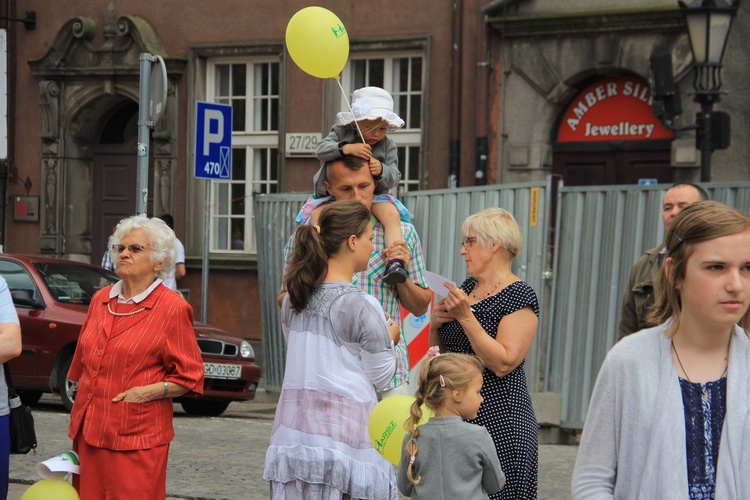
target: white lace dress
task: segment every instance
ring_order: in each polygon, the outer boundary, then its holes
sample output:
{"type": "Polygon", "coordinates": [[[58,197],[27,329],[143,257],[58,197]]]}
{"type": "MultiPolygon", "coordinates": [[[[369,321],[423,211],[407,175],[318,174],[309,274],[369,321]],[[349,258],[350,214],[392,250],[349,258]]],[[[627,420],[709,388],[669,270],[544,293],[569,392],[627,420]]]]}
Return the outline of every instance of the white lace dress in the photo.
{"type": "Polygon", "coordinates": [[[343,494],[355,499],[399,500],[394,469],[372,446],[367,429],[370,412],[377,402],[376,389],[385,386],[395,373],[395,355],[385,324],[383,311],[372,299],[351,284],[327,282],[316,289],[306,309],[298,313],[292,310],[287,297],[282,306],[282,323],[287,344],[286,369],[265,464],[264,479],[271,481],[271,499],[302,499],[341,500],[343,494]]]}

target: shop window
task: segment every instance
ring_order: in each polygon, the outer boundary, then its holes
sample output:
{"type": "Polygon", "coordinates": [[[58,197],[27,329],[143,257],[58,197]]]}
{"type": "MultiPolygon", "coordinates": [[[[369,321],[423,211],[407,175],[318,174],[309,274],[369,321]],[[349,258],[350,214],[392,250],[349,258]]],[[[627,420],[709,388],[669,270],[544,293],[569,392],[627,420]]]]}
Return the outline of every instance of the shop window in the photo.
{"type": "Polygon", "coordinates": [[[278,168],[279,62],[275,60],[229,60],[218,59],[208,61],[207,93],[208,101],[232,105],[232,134],[232,180],[211,182],[210,252],[222,253],[256,253],[255,231],[253,225],[253,196],[277,192],[279,175],[278,168]]]}

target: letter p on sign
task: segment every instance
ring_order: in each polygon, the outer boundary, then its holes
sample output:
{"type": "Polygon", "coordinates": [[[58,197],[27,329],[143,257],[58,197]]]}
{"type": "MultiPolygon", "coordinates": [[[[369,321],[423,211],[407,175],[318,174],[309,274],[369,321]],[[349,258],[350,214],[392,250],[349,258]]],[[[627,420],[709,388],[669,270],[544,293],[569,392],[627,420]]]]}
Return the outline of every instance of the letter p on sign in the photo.
{"type": "Polygon", "coordinates": [[[196,178],[213,179],[231,179],[232,117],[232,109],[229,105],[201,102],[196,102],[195,142],[195,155],[194,174],[196,178]]]}
{"type": "Polygon", "coordinates": [[[209,156],[210,152],[210,147],[212,143],[221,144],[224,134],[224,115],[218,110],[209,108],[205,110],[204,115],[203,153],[204,156],[209,156]],[[211,131],[215,129],[215,133],[211,131]]]}

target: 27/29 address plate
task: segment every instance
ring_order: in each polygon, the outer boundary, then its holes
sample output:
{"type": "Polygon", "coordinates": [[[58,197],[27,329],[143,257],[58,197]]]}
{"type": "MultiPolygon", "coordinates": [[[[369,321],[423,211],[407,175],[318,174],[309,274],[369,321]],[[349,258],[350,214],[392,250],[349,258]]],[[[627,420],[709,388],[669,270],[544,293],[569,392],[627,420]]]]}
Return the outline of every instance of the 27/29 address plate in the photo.
{"type": "Polygon", "coordinates": [[[286,133],[285,153],[287,157],[314,157],[317,144],[321,141],[322,137],[320,133],[286,133]]]}

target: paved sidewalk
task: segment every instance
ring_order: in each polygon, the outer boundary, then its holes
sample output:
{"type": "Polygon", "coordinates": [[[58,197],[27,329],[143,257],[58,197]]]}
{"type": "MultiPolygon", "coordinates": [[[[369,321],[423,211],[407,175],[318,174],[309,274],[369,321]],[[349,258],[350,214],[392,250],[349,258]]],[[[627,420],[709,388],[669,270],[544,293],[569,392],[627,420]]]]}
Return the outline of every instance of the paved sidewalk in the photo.
{"type": "MultiPolygon", "coordinates": [[[[172,500],[180,499],[199,500],[259,500],[268,498],[268,484],[262,479],[263,463],[270,436],[275,403],[264,394],[260,393],[257,401],[231,404],[225,415],[216,418],[187,416],[176,404],[174,423],[176,436],[170,448],[167,485],[168,498],[172,500]]],[[[39,448],[36,455],[11,455],[11,482],[8,500],[19,500],[29,486],[40,479],[35,469],[38,463],[70,449],[71,442],[67,437],[68,416],[57,399],[45,395],[34,411],[39,448]]],[[[578,447],[566,445],[540,445],[539,450],[539,500],[570,500],[570,480],[578,447]]]]}

